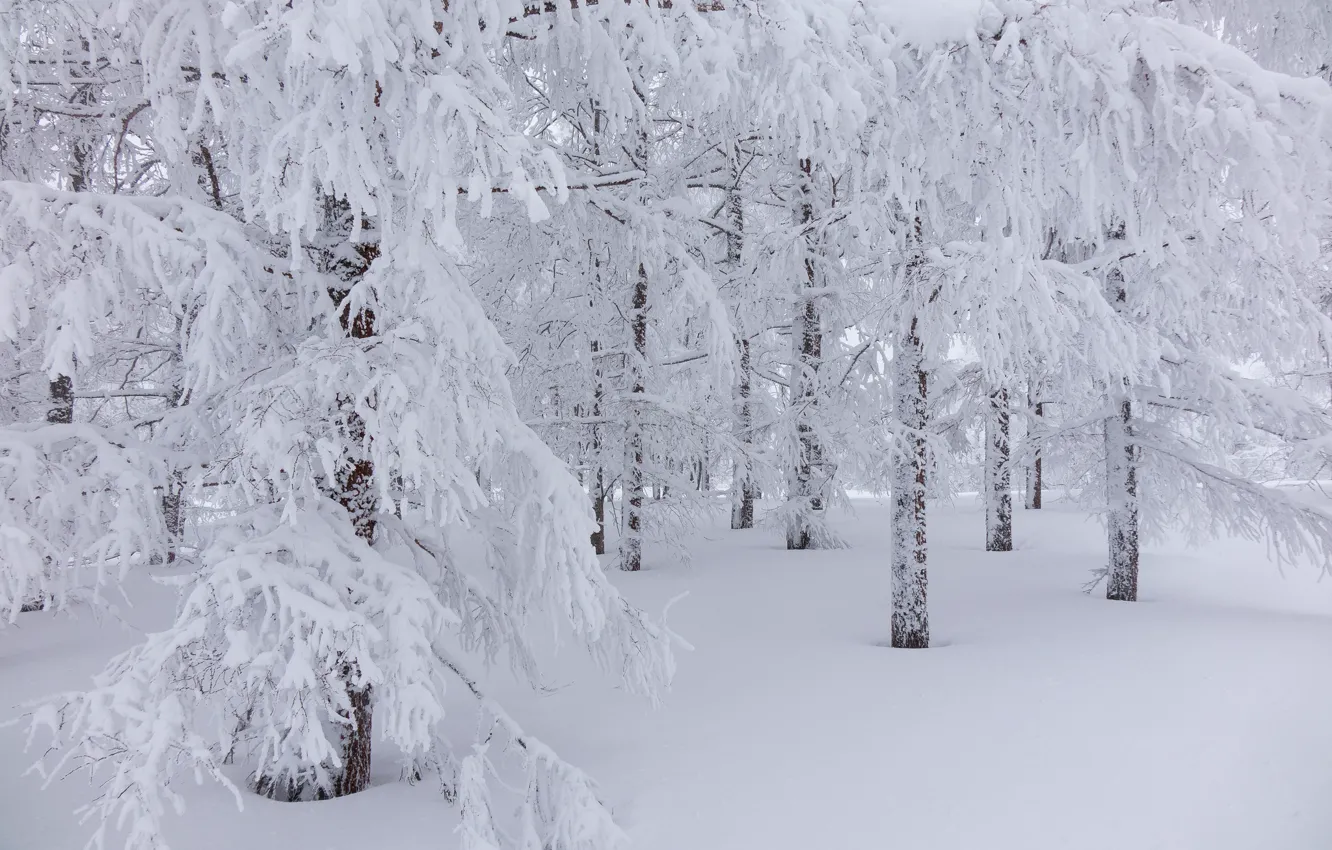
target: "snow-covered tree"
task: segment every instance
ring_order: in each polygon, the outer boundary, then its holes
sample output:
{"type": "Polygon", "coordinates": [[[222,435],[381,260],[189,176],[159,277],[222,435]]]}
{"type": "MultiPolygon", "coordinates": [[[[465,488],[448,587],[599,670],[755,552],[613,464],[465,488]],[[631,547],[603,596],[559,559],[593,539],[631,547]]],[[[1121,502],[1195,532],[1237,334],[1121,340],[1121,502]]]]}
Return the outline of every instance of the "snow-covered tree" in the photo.
{"type": "MultiPolygon", "coordinates": [[[[568,174],[557,156],[515,120],[504,55],[506,20],[531,18],[519,4],[499,13],[465,4],[428,14],[403,4],[187,4],[164,2],[113,4],[96,23],[121,45],[107,66],[139,79],[146,107],[138,113],[164,175],[162,197],[129,197],[83,185],[72,192],[30,184],[5,184],[5,278],[18,293],[68,305],[47,357],[84,355],[99,334],[127,326],[144,290],[159,292],[181,324],[171,386],[190,399],[144,421],[121,423],[122,441],[83,439],[99,451],[50,497],[28,498],[41,476],[41,441],[63,436],[53,424],[4,454],[18,466],[5,481],[9,504],[36,505],[48,527],[71,521],[80,531],[59,555],[92,565],[159,556],[174,544],[158,505],[188,453],[194,474],[210,476],[209,500],[228,509],[201,531],[175,623],[113,661],[91,690],[59,699],[36,715],[65,741],[64,760],[97,764],[108,782],[93,809],[101,841],[120,828],[132,847],[161,846],[161,818],[179,770],[204,772],[225,783],[223,761],[244,761],[256,791],[282,798],[352,794],[367,784],[375,731],[416,761],[434,757],[457,792],[471,845],[495,840],[488,782],[496,757],[441,753],[436,731],[448,686],[466,688],[510,744],[529,781],[517,842],[526,846],[605,847],[616,835],[587,778],[561,761],[487,697],[466,660],[506,660],[534,678],[528,634],[534,619],[551,619],[635,690],[653,695],[670,680],[669,636],[625,603],[603,575],[588,542],[593,524],[584,492],[571,472],[522,421],[505,374],[513,358],[460,269],[459,200],[502,190],[537,221],[567,195],[568,174]],[[201,160],[213,198],[200,198],[194,175],[201,160]],[[99,494],[105,507],[88,511],[89,494],[99,494]]],[[[550,15],[542,44],[555,55],[562,37],[632,27],[645,37],[656,18],[607,5],[597,16],[550,15]]]]}

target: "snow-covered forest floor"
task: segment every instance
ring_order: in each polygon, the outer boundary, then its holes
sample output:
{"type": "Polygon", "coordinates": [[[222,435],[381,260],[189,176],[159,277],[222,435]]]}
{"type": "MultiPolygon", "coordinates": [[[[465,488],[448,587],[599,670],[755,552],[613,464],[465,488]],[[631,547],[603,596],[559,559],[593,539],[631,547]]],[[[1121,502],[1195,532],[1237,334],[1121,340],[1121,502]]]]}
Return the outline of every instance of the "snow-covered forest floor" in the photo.
{"type": "MultiPolygon", "coordinates": [[[[540,694],[496,680],[494,686],[521,722],[593,776],[638,850],[883,850],[1313,850],[1332,837],[1332,678],[1325,672],[1332,639],[1332,586],[1307,565],[1278,570],[1258,544],[1223,539],[1196,547],[1176,538],[1144,548],[1141,603],[1121,605],[1081,592],[1091,569],[1104,563],[1104,533],[1094,519],[1054,505],[1016,515],[1016,552],[984,553],[980,507],[965,497],[932,513],[930,600],[935,648],[923,652],[889,649],[888,508],[866,498],[834,521],[852,547],[841,551],[786,552],[773,531],[699,530],[690,565],[649,562],[644,573],[613,576],[630,599],[653,612],[687,592],[670,610],[670,625],[695,647],[682,655],[674,687],[656,711],[590,671],[571,647],[540,694]]],[[[184,789],[188,811],[168,821],[168,837],[179,850],[363,850],[421,850],[454,847],[455,816],[432,777],[409,787],[386,746],[376,753],[377,786],[362,794],[328,802],[285,804],[246,795],[239,816],[228,793],[214,784],[184,789]]],[[[7,706],[60,689],[79,687],[136,633],[107,622],[29,614],[0,640],[0,695],[7,706]]],[[[0,849],[75,850],[88,834],[66,813],[91,796],[81,775],[42,789],[21,771],[39,754],[22,752],[22,736],[10,729],[0,739],[0,849]]],[[[171,591],[131,581],[125,620],[139,628],[165,624],[171,591]]],[[[459,702],[454,741],[470,741],[476,721],[459,702]]]]}

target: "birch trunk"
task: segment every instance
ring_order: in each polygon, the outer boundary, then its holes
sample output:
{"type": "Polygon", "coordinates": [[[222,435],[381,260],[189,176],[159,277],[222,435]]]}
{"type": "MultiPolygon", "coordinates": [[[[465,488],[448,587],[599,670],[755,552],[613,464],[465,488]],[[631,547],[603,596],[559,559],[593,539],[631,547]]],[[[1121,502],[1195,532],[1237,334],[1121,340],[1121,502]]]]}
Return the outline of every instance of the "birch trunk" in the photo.
{"type": "Polygon", "coordinates": [[[626,372],[630,380],[630,396],[626,411],[624,497],[624,528],[620,543],[620,567],[627,571],[639,571],[642,565],[643,504],[645,491],[644,450],[642,427],[642,404],[634,397],[643,395],[646,391],[645,380],[647,328],[648,278],[645,266],[641,262],[638,267],[638,276],[634,287],[629,315],[632,350],[627,359],[626,372]]]}

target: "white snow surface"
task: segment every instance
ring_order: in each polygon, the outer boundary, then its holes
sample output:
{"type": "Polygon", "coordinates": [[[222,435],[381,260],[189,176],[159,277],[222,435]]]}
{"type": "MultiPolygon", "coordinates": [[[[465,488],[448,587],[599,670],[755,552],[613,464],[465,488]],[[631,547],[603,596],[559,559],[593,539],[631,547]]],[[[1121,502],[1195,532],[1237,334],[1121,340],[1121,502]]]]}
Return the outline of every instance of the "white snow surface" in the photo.
{"type": "MultiPolygon", "coordinates": [[[[653,611],[688,591],[670,610],[670,624],[696,648],[682,657],[675,687],[658,710],[610,685],[572,652],[562,658],[544,693],[533,693],[495,673],[492,685],[521,722],[593,776],[638,850],[806,850],[810,848],[962,850],[1315,850],[1332,837],[1332,679],[1325,672],[1332,643],[1332,586],[1309,564],[1276,568],[1261,545],[1225,539],[1196,548],[1176,539],[1145,548],[1141,603],[1112,603],[1079,590],[1104,557],[1103,532],[1094,519],[1058,507],[1016,513],[1014,553],[985,554],[981,507],[966,499],[932,508],[930,598],[935,649],[889,650],[888,509],[866,498],[833,521],[853,548],[826,552],[786,552],[774,532],[702,529],[689,567],[650,562],[645,573],[614,577],[628,597],[653,611]]],[[[380,748],[372,790],[340,801],[287,804],[247,796],[243,813],[216,784],[185,787],[186,814],[168,820],[168,837],[180,850],[365,850],[419,850],[457,847],[456,817],[430,777],[415,787],[398,782],[392,753],[380,748]]],[[[58,690],[81,687],[135,632],[112,623],[29,614],[0,636],[0,698],[6,707],[58,690]]],[[[0,730],[0,849],[76,850],[88,836],[71,812],[94,792],[80,775],[55,782],[47,791],[22,771],[41,753],[23,750],[22,734],[0,730]]],[[[172,603],[167,589],[131,581],[126,621],[139,629],[165,624],[172,603]]],[[[474,730],[475,716],[460,710],[452,719],[463,742],[474,730]]]]}

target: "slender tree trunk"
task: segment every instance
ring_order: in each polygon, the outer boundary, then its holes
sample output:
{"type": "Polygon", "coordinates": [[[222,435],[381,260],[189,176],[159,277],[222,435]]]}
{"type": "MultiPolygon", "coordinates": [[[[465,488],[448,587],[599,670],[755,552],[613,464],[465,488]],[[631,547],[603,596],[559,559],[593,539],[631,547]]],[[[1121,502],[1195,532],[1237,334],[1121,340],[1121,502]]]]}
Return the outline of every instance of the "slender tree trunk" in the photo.
{"type": "MultiPolygon", "coordinates": [[[[56,374],[50,380],[48,389],[50,402],[46,417],[47,422],[54,424],[72,424],[74,416],[74,385],[72,375],[56,374]]],[[[75,193],[82,193],[88,190],[88,161],[90,154],[89,146],[83,139],[76,139],[71,149],[68,177],[70,190],[75,193]]],[[[96,103],[96,91],[92,85],[85,84],[77,86],[71,102],[86,107],[96,103]]],[[[89,46],[86,40],[81,43],[86,54],[89,50],[89,46]]]]}
{"type": "MultiPolygon", "coordinates": [[[[1043,482],[1043,468],[1041,446],[1035,448],[1032,460],[1027,469],[1027,487],[1025,505],[1026,509],[1042,510],[1043,482]]],[[[1044,403],[1035,397],[1031,386],[1029,384],[1028,395],[1028,406],[1035,418],[1039,420],[1044,416],[1044,403]]]]}
{"type": "MultiPolygon", "coordinates": [[[[1107,598],[1116,601],[1137,601],[1139,562],[1139,508],[1137,478],[1137,447],[1134,437],[1133,408],[1127,379],[1122,388],[1110,396],[1117,412],[1105,422],[1105,439],[1107,486],[1107,523],[1109,558],[1107,576],[1107,598]]],[[[1122,272],[1117,269],[1108,274],[1109,294],[1117,309],[1122,310],[1126,302],[1126,292],[1122,272]]]]}
{"type": "Polygon", "coordinates": [[[892,646],[899,648],[925,648],[930,645],[927,600],[927,549],[926,500],[927,446],[924,434],[927,424],[927,384],[922,343],[918,333],[918,319],[912,318],[908,332],[901,337],[895,347],[893,359],[895,417],[905,431],[892,463],[891,491],[892,497],[892,646]]]}
{"type": "Polygon", "coordinates": [[[1010,427],[1009,395],[1007,389],[999,389],[990,393],[990,411],[987,419],[985,468],[986,550],[994,552],[1012,551],[1012,507],[1010,469],[1010,427]]]}
{"type": "MultiPolygon", "coordinates": [[[[754,523],[753,452],[752,370],[751,349],[742,307],[737,319],[738,376],[735,386],[736,436],[739,447],[733,465],[731,529],[751,529],[754,523]]],[[[744,205],[739,191],[740,171],[738,146],[733,146],[731,153],[731,171],[732,187],[728,190],[725,206],[729,230],[726,235],[726,268],[733,282],[739,279],[743,261],[744,205]]]]}
{"type": "MultiPolygon", "coordinates": [[[[342,730],[342,765],[334,783],[334,795],[340,797],[360,792],[369,786],[372,746],[372,688],[367,684],[354,684],[361,674],[353,664],[346,664],[342,671],[350,703],[350,711],[343,713],[344,720],[351,721],[342,730]]],[[[361,454],[338,477],[338,501],[347,510],[357,534],[368,543],[373,543],[376,529],[376,505],[373,462],[364,455],[365,423],[357,413],[351,412],[347,415],[348,443],[352,450],[361,454]]],[[[374,314],[364,309],[349,321],[352,338],[363,339],[374,335],[374,314]]]]}
{"type": "Polygon", "coordinates": [[[626,370],[631,382],[630,397],[626,415],[624,497],[624,530],[620,543],[620,568],[627,571],[639,571],[642,565],[642,539],[645,472],[644,467],[644,446],[641,420],[642,404],[635,398],[646,393],[645,380],[647,329],[648,278],[645,266],[640,262],[629,315],[633,352],[629,355],[626,370]]]}
{"type": "MultiPolygon", "coordinates": [[[[591,543],[596,554],[603,555],[606,550],[605,520],[606,506],[605,476],[601,458],[603,446],[602,434],[600,425],[594,423],[591,427],[591,453],[595,468],[590,485],[594,516],[597,524],[596,530],[591,533],[591,543]]],[[[595,420],[601,417],[603,408],[604,388],[599,357],[600,343],[594,339],[590,344],[595,380],[591,417],[595,420]]]]}
{"type": "Polygon", "coordinates": [[[598,464],[593,481],[593,513],[598,528],[591,534],[591,540],[595,553],[599,555],[604,555],[606,551],[606,507],[607,499],[604,468],[598,464]]]}
{"type": "MultiPolygon", "coordinates": [[[[594,470],[591,482],[591,497],[596,528],[589,537],[596,555],[606,555],[606,516],[608,495],[603,454],[604,448],[604,437],[601,425],[594,423],[591,427],[591,451],[594,470]]],[[[597,421],[603,415],[606,390],[604,377],[602,347],[599,339],[590,340],[591,363],[594,382],[593,391],[592,418],[597,421]]],[[[593,291],[588,304],[589,310],[595,309],[599,300],[605,297],[600,250],[589,240],[589,249],[593,272],[592,285],[593,291]]],[[[601,140],[603,113],[594,98],[588,105],[592,116],[591,153],[594,162],[601,163],[601,140]]]]}
{"type": "MultiPolygon", "coordinates": [[[[160,502],[164,526],[168,536],[165,562],[173,563],[177,560],[179,548],[184,541],[185,519],[185,475],[180,469],[171,468],[160,502]]],[[[186,329],[193,324],[197,314],[192,308],[186,308],[185,315],[176,317],[174,350],[171,355],[173,390],[169,403],[172,408],[179,408],[190,403],[182,382],[186,329]]],[[[199,168],[198,184],[206,193],[215,210],[225,212],[220,181],[211,151],[206,143],[200,142],[192,156],[193,163],[199,168]]]]}
{"type": "Polygon", "coordinates": [[[795,423],[797,457],[790,477],[789,498],[793,504],[787,531],[787,548],[791,550],[809,549],[814,543],[812,523],[823,507],[821,487],[822,448],[814,428],[819,396],[819,368],[821,364],[823,338],[817,291],[820,271],[817,262],[818,240],[814,230],[813,171],[812,161],[804,158],[800,163],[800,199],[799,216],[803,231],[803,277],[797,285],[797,302],[792,324],[792,342],[795,347],[790,391],[795,423]]]}
{"type": "Polygon", "coordinates": [[[1107,598],[1116,601],[1137,601],[1139,564],[1137,469],[1136,447],[1133,436],[1133,416],[1131,400],[1124,398],[1118,402],[1118,414],[1106,420],[1106,442],[1109,563],[1107,577],[1107,598]]]}
{"type": "MultiPolygon", "coordinates": [[[[332,495],[346,511],[357,536],[369,544],[374,543],[377,527],[377,500],[374,465],[368,454],[366,423],[354,407],[354,398],[343,397],[339,400],[343,415],[344,437],[348,455],[335,477],[332,495]]],[[[332,793],[339,797],[361,792],[369,786],[372,751],[373,691],[354,662],[346,662],[340,672],[351,705],[340,713],[343,724],[341,734],[341,767],[334,777],[332,793]]],[[[355,246],[357,260],[330,260],[330,270],[343,282],[341,287],[330,292],[345,333],[352,339],[365,340],[376,336],[376,316],[369,307],[353,311],[346,303],[356,282],[363,278],[380,251],[375,243],[363,243],[355,246]]],[[[326,202],[325,237],[334,240],[350,236],[352,219],[345,203],[329,198],[326,202]]]]}
{"type": "MultiPolygon", "coordinates": [[[[48,388],[49,405],[46,414],[46,421],[51,424],[72,424],[74,420],[74,380],[68,375],[60,374],[49,380],[48,388]]],[[[45,610],[51,600],[46,593],[38,593],[34,597],[24,600],[20,606],[20,613],[28,613],[45,610]]],[[[48,556],[44,561],[44,570],[49,577],[57,568],[48,556]]]]}
{"type": "Polygon", "coordinates": [[[49,383],[49,405],[46,415],[46,422],[53,424],[72,424],[74,420],[74,388],[72,376],[60,374],[51,379],[49,383]]]}
{"type": "MultiPolygon", "coordinates": [[[[184,505],[185,475],[180,469],[173,467],[170,471],[161,498],[161,511],[168,538],[167,542],[166,563],[173,563],[177,560],[179,548],[183,541],[185,520],[184,505]]],[[[175,346],[171,356],[172,381],[173,389],[169,404],[173,409],[188,405],[188,395],[183,385],[183,375],[186,317],[178,316],[175,325],[175,346]]],[[[191,324],[195,317],[194,311],[187,310],[191,324]]]]}
{"type": "MultiPolygon", "coordinates": [[[[57,374],[50,377],[48,385],[48,396],[49,404],[46,414],[46,421],[51,424],[72,424],[74,420],[74,382],[72,374],[57,374]]],[[[85,192],[88,187],[88,161],[90,150],[85,140],[76,139],[72,145],[68,176],[70,191],[77,193],[85,192]]],[[[71,102],[83,106],[89,106],[96,102],[96,90],[92,85],[83,84],[77,86],[71,102]]],[[[22,603],[20,611],[25,612],[43,610],[49,601],[44,594],[22,603]]],[[[49,573],[57,568],[48,557],[45,561],[45,569],[49,573]]],[[[85,54],[90,50],[86,40],[81,43],[85,54]]]]}
{"type": "Polygon", "coordinates": [[[731,527],[738,530],[750,529],[754,526],[755,494],[752,467],[753,435],[753,418],[750,398],[752,374],[750,341],[742,338],[739,342],[739,378],[737,388],[739,405],[737,419],[738,442],[742,445],[734,461],[733,499],[731,527]]]}

